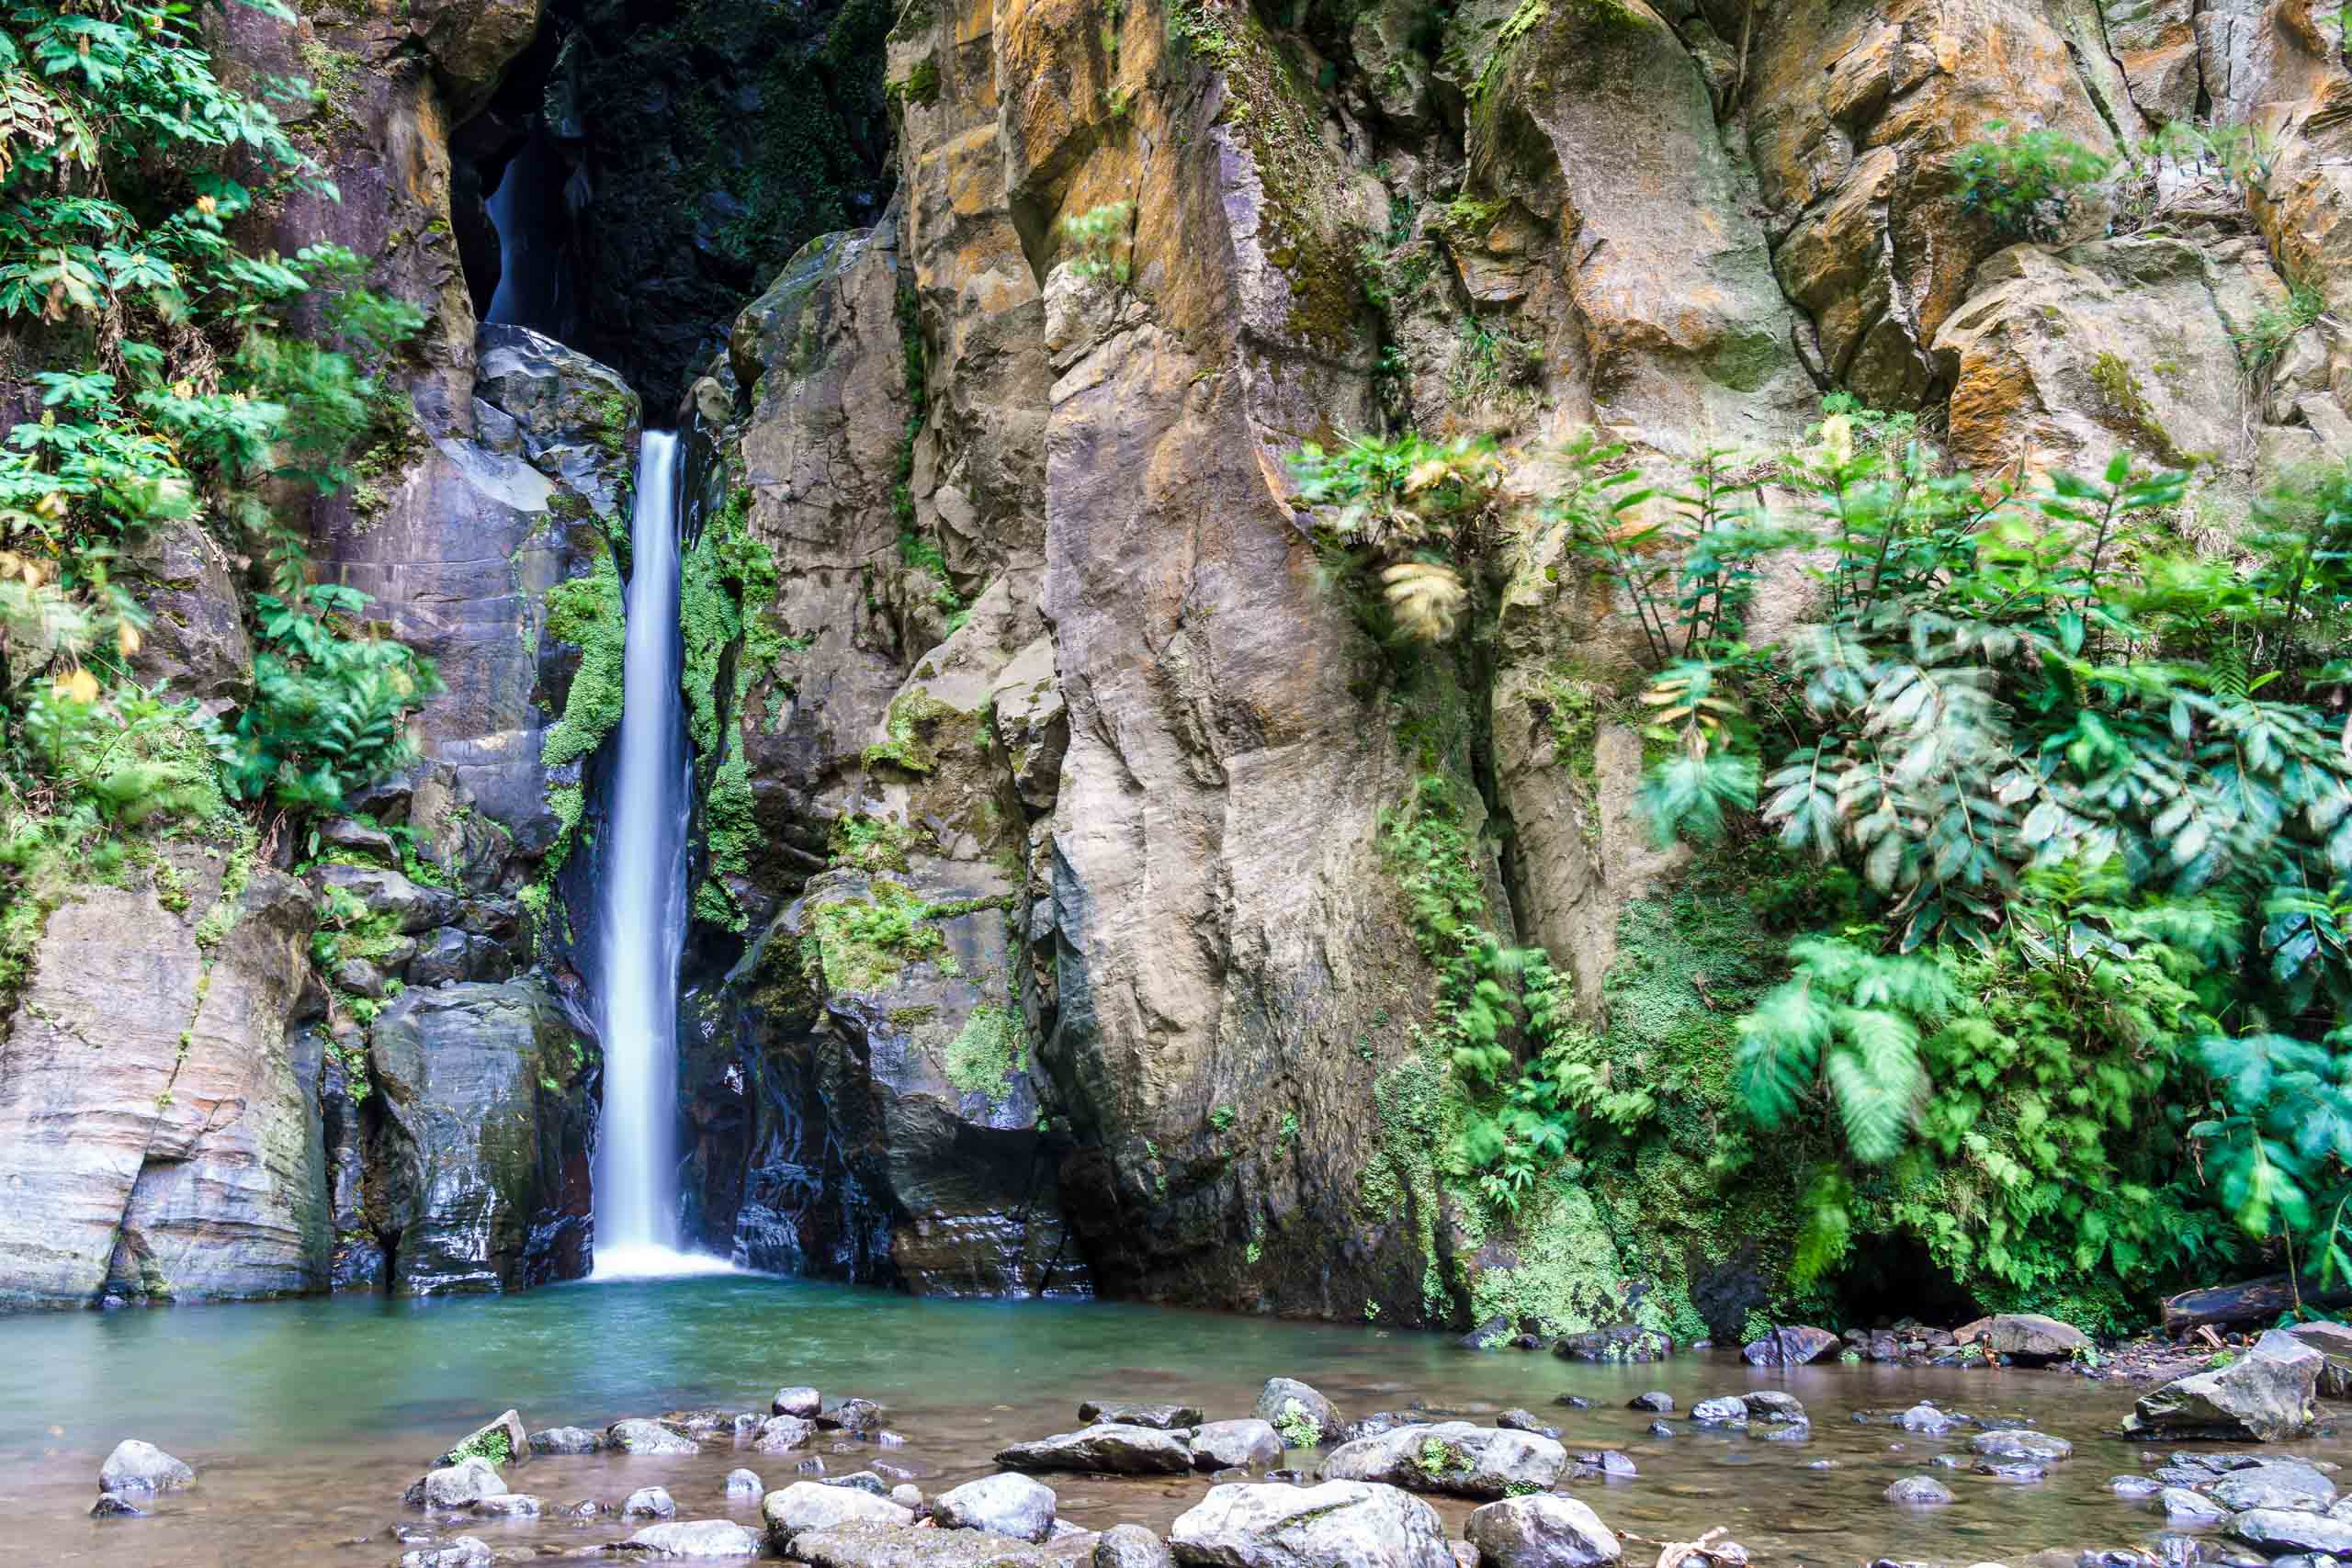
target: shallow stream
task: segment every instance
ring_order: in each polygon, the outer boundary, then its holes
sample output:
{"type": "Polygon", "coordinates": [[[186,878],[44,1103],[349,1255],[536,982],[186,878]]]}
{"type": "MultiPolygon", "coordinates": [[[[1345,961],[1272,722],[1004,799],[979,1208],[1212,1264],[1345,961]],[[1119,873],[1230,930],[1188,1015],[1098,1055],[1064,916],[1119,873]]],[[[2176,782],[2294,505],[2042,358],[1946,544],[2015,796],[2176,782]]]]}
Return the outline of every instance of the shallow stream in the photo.
{"type": "MultiPolygon", "coordinates": [[[[1216,1418],[1247,1415],[1265,1377],[1293,1375],[1317,1384],[1351,1417],[1411,1403],[1483,1413],[1522,1404],[1558,1425],[1568,1448],[1616,1448],[1635,1461],[1636,1477],[1572,1483],[1614,1529],[1658,1541],[1724,1525],[1762,1562],[1855,1567],[1880,1556],[1966,1564],[2039,1550],[2143,1543],[2164,1528],[2161,1516],[2108,1492],[2109,1476],[2151,1463],[2154,1455],[2109,1436],[2136,1391],[2049,1371],[1945,1371],[1843,1364],[1765,1373],[1715,1352],[1639,1368],[1577,1366],[1542,1353],[1463,1351],[1442,1337],[1102,1303],[941,1302],[826,1284],[735,1276],[688,1280],[574,1283],[508,1297],[435,1302],[364,1298],[0,1318],[0,1459],[12,1481],[7,1562],[197,1568],[393,1563],[392,1524],[422,1521],[397,1499],[435,1453],[505,1406],[517,1406],[527,1427],[588,1426],[698,1405],[763,1409],[779,1385],[804,1383],[881,1401],[904,1447],[821,1443],[816,1451],[836,1475],[880,1459],[915,1470],[927,1494],[993,1469],[989,1456],[1006,1442],[1074,1428],[1081,1397],[1182,1398],[1216,1418]],[[1965,1453],[1968,1430],[1937,1440],[1850,1417],[1924,1399],[1970,1413],[2018,1415],[2076,1443],[2075,1458],[2029,1485],[1928,1466],[1936,1452],[1965,1453]],[[141,1519],[88,1519],[100,1461],[127,1436],[150,1439],[197,1466],[200,1482],[141,1519]],[[1699,1397],[1782,1387],[1809,1406],[1814,1438],[1795,1444],[1698,1432],[1682,1416],[1699,1397]],[[1932,1472],[1958,1494],[1953,1505],[1927,1512],[1891,1506],[1880,1494],[1894,1478],[1932,1472]],[[1625,1400],[1649,1388],[1674,1394],[1676,1438],[1655,1438],[1625,1400]],[[1568,1392],[1594,1402],[1582,1412],[1553,1403],[1568,1392]]],[[[685,1517],[732,1517],[757,1528],[757,1503],[725,1503],[721,1478],[740,1463],[786,1485],[796,1457],[741,1453],[722,1438],[694,1457],[538,1458],[509,1474],[512,1486],[547,1499],[548,1517],[461,1525],[494,1545],[589,1546],[630,1533],[616,1518],[575,1526],[560,1510],[590,1496],[616,1506],[635,1486],[666,1485],[685,1517]]],[[[1210,1482],[1050,1477],[1065,1517],[1091,1529],[1130,1519],[1163,1530],[1210,1482]]],[[[2321,1440],[2296,1451],[2340,1460],[2344,1444],[2321,1440]]],[[[1470,1504],[1433,1499],[1455,1526],[1470,1504]]]]}

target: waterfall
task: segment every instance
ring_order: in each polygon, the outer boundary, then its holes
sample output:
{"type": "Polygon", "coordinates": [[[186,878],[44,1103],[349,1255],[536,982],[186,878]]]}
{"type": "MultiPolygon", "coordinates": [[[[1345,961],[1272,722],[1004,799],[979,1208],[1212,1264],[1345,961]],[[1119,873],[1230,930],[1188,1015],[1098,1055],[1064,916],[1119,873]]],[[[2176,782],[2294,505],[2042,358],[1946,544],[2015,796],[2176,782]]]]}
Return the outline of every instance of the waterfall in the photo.
{"type": "Polygon", "coordinates": [[[594,1172],[594,1271],[597,1276],[633,1276],[726,1269],[723,1260],[679,1252],[676,1129],[678,1121],[676,1023],[679,964],[686,917],[684,848],[691,805],[691,776],[680,687],[679,559],[680,443],[676,433],[648,431],[643,434],[631,528],[633,564],[627,595],[624,711],[597,903],[604,1057],[603,1100],[594,1172]]]}

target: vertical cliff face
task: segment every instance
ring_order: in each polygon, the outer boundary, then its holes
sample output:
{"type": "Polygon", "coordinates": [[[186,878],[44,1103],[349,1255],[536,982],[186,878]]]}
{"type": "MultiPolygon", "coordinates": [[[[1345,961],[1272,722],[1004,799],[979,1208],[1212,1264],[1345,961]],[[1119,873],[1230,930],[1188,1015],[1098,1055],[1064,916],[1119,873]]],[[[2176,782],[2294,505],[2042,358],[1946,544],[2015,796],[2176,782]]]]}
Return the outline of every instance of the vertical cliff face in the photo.
{"type": "MultiPolygon", "coordinates": [[[[921,1287],[938,1264],[929,1238],[1038,1212],[1018,1183],[925,1185],[936,1136],[900,1118],[913,1105],[975,1138],[1035,1117],[1066,1224],[1101,1289],[1282,1310],[1575,1326],[1643,1311],[1736,1326],[1778,1269],[1788,1208],[1707,1175],[1730,1011],[1770,976],[1740,888],[1653,846],[1632,809],[1644,747],[1624,715],[1640,649],[1624,616],[1550,544],[1505,558],[1491,637],[1408,666],[1367,639],[1321,571],[1283,458],[1391,423],[1500,440],[1515,501],[1554,483],[1548,445],[1584,426],[1641,452],[1761,451],[1795,439],[1833,388],[1922,417],[1970,467],[2041,473],[2127,447],[2226,497],[2342,442],[2343,347],[2312,327],[2252,377],[2236,347],[2296,278],[2338,292],[2323,125],[2346,73],[2305,6],[2108,11],[2086,4],[1669,6],[1533,4],[1268,14],[1241,5],[910,6],[890,36],[899,197],[882,224],[817,242],[777,278],[699,390],[746,533],[773,556],[772,654],[729,675],[750,834],[714,859],[713,952],[749,952],[712,1001],[713,1062],[797,1061],[905,1280],[921,1287]],[[1430,777],[1450,782],[1487,859],[1487,917],[1504,938],[1545,948],[1577,1012],[1688,1114],[1641,1168],[1547,1186],[1513,1217],[1448,1170],[1446,1073],[1421,1046],[1433,985],[1384,824],[1430,777]],[[2257,194],[2193,159],[2022,245],[1961,201],[1955,155],[2006,119],[2111,151],[2205,110],[2281,134],[2276,168],[2257,194]],[[957,1093],[970,1019],[1002,997],[1019,1022],[1004,1095],[957,1093]],[[959,976],[974,900],[1001,901],[1007,938],[959,976]]],[[[1794,581],[1759,610],[1778,625],[1804,612],[1794,581]]]]}
{"type": "MultiPolygon", "coordinates": [[[[0,1209],[11,1300],[509,1286],[580,1268],[596,1066],[573,915],[590,908],[608,739],[617,716],[628,475],[642,423],[694,432],[682,630],[698,788],[684,1066],[689,1230],[751,1265],[958,1292],[1105,1292],[1325,1315],[1567,1329],[1622,1320],[1735,1327],[1782,1266],[1795,1177],[1762,1150],[1745,1186],[1718,1175],[1730,1020],[1773,974],[1740,873],[1657,849],[1635,813],[1642,638],[1553,536],[1512,539],[1475,585],[1480,632],[1418,654],[1374,640],[1295,497],[1289,455],[1388,428],[1495,441],[1506,503],[1533,506],[1557,484],[1559,442],[1586,428],[1638,454],[1764,453],[1798,438],[1831,389],[1911,414],[1967,468],[2029,476],[2130,450],[2223,503],[2299,460],[2352,450],[2351,67],[2314,0],[1543,1],[1267,8],[1227,0],[943,0],[771,14],[713,3],[635,9],[455,1],[227,22],[242,69],[317,77],[330,91],[290,112],[345,193],[268,214],[281,248],[338,237],[429,318],[404,367],[412,410],[312,522],[322,572],[370,592],[384,625],[435,659],[447,686],[416,723],[422,763],[317,841],[82,893],[53,915],[0,1054],[0,1113],[47,1208],[0,1209]],[[1404,890],[1429,842],[1404,830],[1436,798],[1480,930],[1544,951],[1612,1072],[1667,1105],[1653,1144],[1503,1201],[1464,1175],[1450,1144],[1463,1091],[1430,1040],[1452,942],[1404,890]],[[1955,155],[2007,121],[2112,152],[2187,116],[2259,131],[2253,169],[2185,157],[2073,205],[2026,243],[1962,201],[1955,155]],[[580,344],[475,321],[494,267],[479,203],[526,142],[558,170],[580,344]],[[85,1055],[89,975],[115,976],[141,1025],[85,1055]],[[107,930],[139,929],[135,965],[89,961],[107,930]],[[67,1146],[40,1131],[64,1114],[111,1131],[67,1146]]],[[[142,540],[127,563],[157,619],[141,669],[217,705],[244,679],[237,563],[193,528],[142,540]]],[[[1759,621],[1806,613],[1795,581],[1770,585],[1759,621]]]]}

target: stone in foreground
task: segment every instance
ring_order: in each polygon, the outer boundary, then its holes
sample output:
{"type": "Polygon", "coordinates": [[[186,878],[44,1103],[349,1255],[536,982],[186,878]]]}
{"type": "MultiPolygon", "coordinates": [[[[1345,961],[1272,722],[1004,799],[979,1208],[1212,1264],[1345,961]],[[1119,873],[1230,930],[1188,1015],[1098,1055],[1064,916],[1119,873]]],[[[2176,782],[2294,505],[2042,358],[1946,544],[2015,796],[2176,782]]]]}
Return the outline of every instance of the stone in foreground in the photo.
{"type": "Polygon", "coordinates": [[[407,1552],[400,1560],[401,1568],[492,1568],[496,1560],[489,1546],[477,1537],[459,1536],[445,1543],[407,1552]]]}
{"type": "Polygon", "coordinates": [[[1093,1548],[1089,1568],[1173,1568],[1175,1559],[1166,1543],[1148,1529],[1133,1524],[1120,1524],[1102,1533],[1093,1548]]]}
{"type": "Polygon", "coordinates": [[[725,1479],[723,1489],[726,1497],[735,1499],[762,1496],[765,1491],[762,1479],[756,1472],[746,1468],[738,1468],[730,1471],[725,1479]]]}
{"type": "Polygon", "coordinates": [[[605,1432],[605,1446],[616,1450],[634,1455],[689,1455],[700,1452],[698,1442],[679,1434],[659,1421],[639,1418],[616,1421],[605,1432]]]}
{"type": "Polygon", "coordinates": [[[2318,1349],[2283,1331],[2267,1331],[2245,1354],[2227,1367],[2183,1377],[2141,1397],[2123,1426],[2127,1434],[2137,1438],[2199,1438],[2265,1442],[2284,1440],[2307,1434],[2316,1418],[2314,1395],[2325,1359],[2318,1349]]]}
{"type": "Polygon", "coordinates": [[[1007,1472],[978,1479],[951,1489],[933,1500],[933,1516],[940,1525],[952,1529],[982,1530],[1033,1543],[1044,1542],[1053,1532],[1057,1501],[1054,1492],[1027,1475],[1007,1472]]]}
{"type": "Polygon", "coordinates": [[[1331,1402],[1309,1385],[1296,1380],[1276,1377],[1265,1382],[1251,1414],[1275,1427],[1289,1447],[1314,1447],[1331,1439],[1340,1428],[1340,1418],[1331,1402]]]}
{"type": "Polygon", "coordinates": [[[1174,1521],[1169,1540],[1177,1562],[1190,1568],[1454,1568],[1454,1559],[1437,1513],[1426,1504],[1392,1486],[1330,1480],[1316,1487],[1237,1483],[1214,1486],[1204,1500],[1174,1521]]]}
{"type": "Polygon", "coordinates": [[[793,1557],[813,1568],[1077,1568],[1086,1562],[1095,1539],[1083,1534],[1040,1546],[979,1531],[875,1524],[868,1521],[806,1531],[796,1539],[793,1557]]]}
{"type": "Polygon", "coordinates": [[[1568,1463],[1566,1450],[1555,1440],[1510,1429],[1477,1427],[1466,1421],[1408,1427],[1342,1445],[1327,1459],[1323,1472],[1328,1480],[1382,1483],[1419,1490],[1490,1498],[1554,1485],[1568,1463]]]}
{"type": "Polygon", "coordinates": [[[2228,1524],[2229,1534],[2275,1557],[2286,1553],[2311,1553],[2335,1556],[2352,1555],[2352,1520],[2336,1519],[2328,1515],[2272,1509],[2254,1509],[2236,1515],[2228,1524]]]}
{"type": "Polygon", "coordinates": [[[798,1482],[763,1497],[761,1509],[769,1544],[780,1553],[790,1555],[802,1534],[853,1524],[904,1526],[913,1523],[912,1510],[856,1488],[827,1485],[811,1482],[798,1482]]]}
{"type": "Polygon", "coordinates": [[[1990,1318],[1984,1336],[1994,1352],[2026,1365],[2039,1365],[2069,1359],[2092,1349],[2091,1340],[2080,1329],[2055,1318],[2035,1314],[2001,1314],[1990,1318]]]}
{"type": "Polygon", "coordinates": [[[651,1558],[676,1559],[752,1558],[760,1551],[760,1539],[748,1529],[728,1520],[695,1520],[659,1524],[641,1529],[628,1539],[628,1544],[651,1558]]]}
{"type": "Polygon", "coordinates": [[[1524,1495],[1488,1504],[1472,1512],[1464,1529],[1485,1568],[1595,1568],[1617,1561],[1623,1548],[1590,1506],[1576,1499],[1546,1495],[1524,1495]]]}
{"type": "Polygon", "coordinates": [[[813,1387],[798,1385],[781,1388],[772,1399],[771,1410],[774,1415],[812,1418],[819,1414],[822,1406],[821,1392],[813,1387]]]}
{"type": "Polygon", "coordinates": [[[410,1506],[438,1509],[466,1508],[485,1498],[503,1495],[509,1490],[493,1464],[482,1458],[470,1458],[456,1465],[435,1469],[411,1485],[402,1496],[410,1506]]]}
{"type": "Polygon", "coordinates": [[[1125,1474],[1181,1473],[1191,1470],[1193,1462],[1189,1443],[1183,1438],[1153,1428],[1101,1423],[1074,1433],[1060,1434],[1009,1447],[995,1455],[995,1461],[1010,1469],[1125,1474]]]}
{"type": "Polygon", "coordinates": [[[664,1487],[651,1486],[639,1489],[631,1493],[623,1505],[622,1513],[624,1517],[666,1520],[674,1518],[676,1512],[674,1501],[664,1487]]]}
{"type": "Polygon", "coordinates": [[[1899,1479],[1885,1488],[1884,1496],[1890,1503],[1907,1506],[1938,1506],[1953,1502],[1954,1495],[1950,1489],[1929,1477],[1913,1476],[1899,1479]]]}
{"type": "Polygon", "coordinates": [[[469,1458],[479,1457],[502,1466],[523,1460],[530,1451],[530,1440],[517,1412],[511,1408],[478,1428],[443,1453],[435,1462],[436,1468],[455,1465],[469,1458]]]}
{"type": "Polygon", "coordinates": [[[818,1429],[812,1420],[790,1415],[775,1415],[760,1421],[751,1446],[755,1452],[773,1454],[785,1453],[806,1446],[815,1439],[818,1429]]]}
{"type": "Polygon", "coordinates": [[[153,1445],[140,1439],[126,1439],[118,1444],[101,1466],[100,1492],[129,1495],[148,1494],[187,1487],[197,1479],[192,1467],[153,1445]]]}
{"type": "Polygon", "coordinates": [[[575,1427],[559,1427],[530,1433],[526,1439],[527,1448],[534,1455],[579,1455],[598,1452],[605,1444],[602,1435],[590,1429],[575,1427]]]}
{"type": "Polygon", "coordinates": [[[1253,1417],[1204,1424],[1195,1428],[1190,1440],[1195,1468],[1204,1471],[1270,1468],[1281,1464],[1283,1451],[1280,1437],[1271,1424],[1253,1417]]]}

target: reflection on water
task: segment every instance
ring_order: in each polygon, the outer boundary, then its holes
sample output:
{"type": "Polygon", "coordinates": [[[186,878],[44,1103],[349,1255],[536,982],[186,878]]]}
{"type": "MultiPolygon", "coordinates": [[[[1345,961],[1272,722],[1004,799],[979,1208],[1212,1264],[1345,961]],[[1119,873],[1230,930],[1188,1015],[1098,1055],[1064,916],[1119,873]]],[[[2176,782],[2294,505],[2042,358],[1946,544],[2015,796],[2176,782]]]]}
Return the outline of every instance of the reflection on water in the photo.
{"type": "MultiPolygon", "coordinates": [[[[510,1404],[530,1426],[586,1425],[696,1404],[763,1409],[777,1386],[802,1382],[881,1400],[905,1447],[819,1451],[835,1474],[880,1458],[915,1469],[928,1492],[989,1470],[989,1455],[1008,1441],[1071,1427],[1081,1396],[1185,1397],[1216,1417],[1244,1415],[1266,1376],[1306,1377],[1352,1416],[1412,1402],[1476,1412],[1525,1404],[1558,1425],[1570,1448],[1616,1448],[1634,1458],[1637,1478],[1576,1486],[1614,1529],[1650,1540],[1688,1539],[1718,1523],[1761,1557],[1847,1568],[1878,1555],[1966,1562],[2042,1549],[2142,1543],[2164,1528],[2161,1517],[2107,1493],[2110,1474],[2141,1467],[2141,1450],[2109,1437],[2132,1391],[2047,1372],[1952,1372],[1854,1365],[1759,1373],[1722,1354],[1634,1368],[1577,1367],[1543,1354],[1464,1352],[1440,1337],[1098,1303],[928,1302],[849,1287],[734,1275],[656,1281],[585,1281],[510,1297],[424,1303],[368,1298],[0,1319],[0,1458],[15,1483],[10,1531],[24,1562],[270,1568],[395,1560],[399,1492],[438,1449],[510,1404]],[[1939,1440],[1849,1419],[1855,1410],[1902,1406],[1923,1397],[1971,1413],[2021,1415],[2077,1442],[2077,1457],[2038,1485],[2007,1484],[1928,1464],[1935,1453],[1964,1453],[1967,1431],[1939,1440]],[[86,1520],[98,1462],[126,1435],[153,1440],[198,1467],[200,1485],[144,1520],[86,1520]],[[1815,1437],[1801,1445],[1696,1432],[1680,1416],[1698,1397],[1760,1387],[1785,1388],[1808,1404],[1815,1437]],[[1879,1496],[1889,1481],[1934,1472],[1960,1495],[1942,1510],[1899,1511],[1879,1496]],[[1676,1396],[1678,1437],[1657,1439],[1625,1400],[1653,1387],[1676,1396]],[[1552,1403],[1570,1391],[1594,1401],[1584,1412],[1552,1403]]],[[[775,1486],[791,1480],[788,1458],[739,1454],[722,1440],[693,1459],[539,1459],[512,1474],[512,1484],[559,1506],[658,1483],[672,1489],[685,1517],[757,1514],[722,1501],[725,1472],[747,1462],[775,1486]]],[[[1054,1479],[1066,1515],[1092,1529],[1128,1518],[1162,1529],[1207,1481],[1054,1479]]],[[[590,1545],[630,1532],[549,1518],[467,1524],[494,1544],[590,1545]]],[[[1468,1505],[1440,1504],[1455,1523],[1468,1505]]]]}

